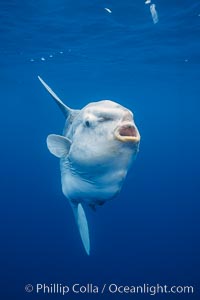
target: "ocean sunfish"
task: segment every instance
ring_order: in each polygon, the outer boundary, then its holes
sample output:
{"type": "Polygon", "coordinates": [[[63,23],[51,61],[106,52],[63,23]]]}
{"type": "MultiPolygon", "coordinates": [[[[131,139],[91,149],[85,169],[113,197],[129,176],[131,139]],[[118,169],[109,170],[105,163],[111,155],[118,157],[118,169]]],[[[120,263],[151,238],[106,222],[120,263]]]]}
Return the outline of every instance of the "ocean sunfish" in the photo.
{"type": "Polygon", "coordinates": [[[71,205],[80,234],[86,253],[90,255],[90,240],[87,219],[82,204],[88,205],[95,210],[97,206],[101,205],[113,198],[120,192],[128,171],[139,150],[140,134],[134,122],[132,112],[128,109],[115,102],[108,100],[104,100],[90,103],[83,108],[79,110],[72,109],[65,105],[45,82],[38,76],[41,82],[54,99],[62,111],[66,119],[64,129],[62,135],[50,134],[47,138],[47,146],[50,152],[60,159],[60,163],[62,190],[71,205]]]}

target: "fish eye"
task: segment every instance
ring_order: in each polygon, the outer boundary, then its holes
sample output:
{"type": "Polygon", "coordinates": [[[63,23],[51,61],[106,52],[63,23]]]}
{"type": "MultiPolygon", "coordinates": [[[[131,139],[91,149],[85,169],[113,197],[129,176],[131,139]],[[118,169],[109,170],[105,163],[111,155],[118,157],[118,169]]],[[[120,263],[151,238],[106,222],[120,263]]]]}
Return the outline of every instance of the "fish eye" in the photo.
{"type": "Polygon", "coordinates": [[[87,119],[85,122],[86,127],[90,127],[90,123],[87,119]]]}

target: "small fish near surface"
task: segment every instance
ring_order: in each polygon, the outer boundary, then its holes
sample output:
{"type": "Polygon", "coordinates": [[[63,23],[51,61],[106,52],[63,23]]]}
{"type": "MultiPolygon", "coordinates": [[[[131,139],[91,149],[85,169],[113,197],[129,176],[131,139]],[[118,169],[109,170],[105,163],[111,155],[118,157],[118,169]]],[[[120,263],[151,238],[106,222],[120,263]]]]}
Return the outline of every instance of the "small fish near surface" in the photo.
{"type": "Polygon", "coordinates": [[[60,159],[61,180],[63,193],[69,201],[73,211],[75,218],[86,253],[90,255],[90,242],[88,224],[84,210],[82,205],[87,205],[95,210],[97,206],[101,205],[113,198],[119,193],[121,189],[129,168],[136,157],[139,150],[140,134],[134,122],[132,112],[128,109],[115,102],[108,100],[104,100],[90,103],[80,110],[72,109],[65,105],[45,82],[38,76],[39,80],[54,99],[66,118],[63,135],[50,134],[47,138],[47,147],[51,153],[60,159]]]}

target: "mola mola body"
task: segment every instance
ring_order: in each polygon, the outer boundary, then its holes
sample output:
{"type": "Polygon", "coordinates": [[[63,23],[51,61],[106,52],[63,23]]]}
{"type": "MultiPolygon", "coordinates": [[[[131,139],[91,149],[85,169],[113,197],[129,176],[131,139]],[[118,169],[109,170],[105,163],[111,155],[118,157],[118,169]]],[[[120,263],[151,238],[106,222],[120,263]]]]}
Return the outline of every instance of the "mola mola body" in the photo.
{"type": "Polygon", "coordinates": [[[51,153],[60,159],[60,163],[62,190],[71,205],[86,253],[90,255],[90,242],[88,225],[83,205],[88,205],[94,209],[98,206],[115,197],[120,191],[129,169],[139,150],[140,135],[134,121],[132,112],[128,109],[115,102],[108,100],[104,100],[90,103],[83,108],[79,110],[72,109],[65,105],[45,82],[39,77],[38,77],[41,82],[54,99],[62,111],[66,119],[63,134],[61,135],[52,134],[47,137],[47,147],[51,153]]]}

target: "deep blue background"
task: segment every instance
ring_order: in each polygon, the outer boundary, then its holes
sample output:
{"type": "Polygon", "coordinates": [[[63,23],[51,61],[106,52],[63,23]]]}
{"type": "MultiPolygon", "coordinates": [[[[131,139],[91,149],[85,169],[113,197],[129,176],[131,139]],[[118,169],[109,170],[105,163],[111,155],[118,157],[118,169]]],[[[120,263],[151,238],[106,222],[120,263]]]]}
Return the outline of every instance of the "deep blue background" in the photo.
{"type": "MultiPolygon", "coordinates": [[[[199,203],[200,165],[200,124],[199,120],[200,68],[200,1],[155,1],[160,21],[154,25],[147,5],[142,1],[117,0],[91,1],[72,0],[68,1],[0,1],[0,71],[1,93],[0,125],[1,135],[1,165],[0,169],[1,189],[1,299],[62,299],[60,295],[46,295],[26,294],[23,287],[28,283],[94,283],[98,284],[116,282],[125,285],[143,284],[194,285],[196,290],[196,295],[158,295],[157,299],[199,299],[200,235],[199,203]],[[45,139],[49,133],[62,133],[64,118],[53,101],[46,93],[37,79],[37,75],[41,76],[71,108],[81,108],[89,102],[104,99],[111,99],[118,102],[134,111],[136,123],[142,136],[140,152],[119,197],[95,212],[86,210],[91,233],[91,256],[87,257],[81,243],[70,207],[61,192],[59,161],[47,151],[45,139]],[[105,12],[105,6],[113,10],[112,14],[105,12]]],[[[119,299],[123,298],[148,299],[149,295],[106,295],[106,299],[119,299]]],[[[99,299],[104,297],[93,295],[71,295],[65,299],[99,299]]]]}

